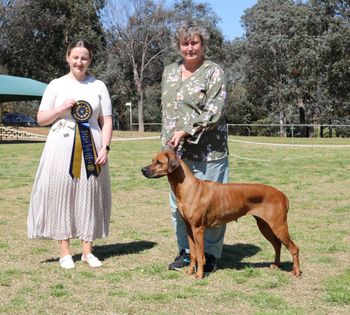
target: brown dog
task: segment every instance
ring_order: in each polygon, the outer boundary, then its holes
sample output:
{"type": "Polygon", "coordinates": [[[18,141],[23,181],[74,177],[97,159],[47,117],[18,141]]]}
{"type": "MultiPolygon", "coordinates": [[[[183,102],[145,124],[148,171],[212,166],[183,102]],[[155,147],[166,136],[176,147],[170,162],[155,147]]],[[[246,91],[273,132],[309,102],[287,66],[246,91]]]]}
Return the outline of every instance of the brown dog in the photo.
{"type": "Polygon", "coordinates": [[[197,267],[196,278],[204,278],[203,268],[205,264],[204,245],[204,232],[205,228],[215,227],[237,219],[248,214],[253,215],[261,232],[274,248],[275,252],[275,262],[270,266],[275,267],[280,265],[281,242],[285,245],[293,257],[293,275],[299,277],[301,273],[299,262],[299,249],[290,238],[287,223],[288,200],[285,194],[273,187],[260,184],[225,184],[197,179],[182,160],[178,158],[174,151],[162,151],[155,156],[151,165],[142,169],[143,175],[148,178],[156,178],[167,176],[172,189],[175,194],[178,207],[186,224],[189,242],[191,263],[187,272],[192,275],[197,267]]]}

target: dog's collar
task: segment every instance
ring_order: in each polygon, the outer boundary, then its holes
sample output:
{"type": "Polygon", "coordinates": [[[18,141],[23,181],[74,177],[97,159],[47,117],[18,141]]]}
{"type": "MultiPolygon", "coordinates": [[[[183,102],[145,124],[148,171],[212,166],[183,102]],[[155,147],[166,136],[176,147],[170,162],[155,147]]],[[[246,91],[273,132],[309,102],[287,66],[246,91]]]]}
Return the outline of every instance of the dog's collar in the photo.
{"type": "Polygon", "coordinates": [[[176,152],[175,152],[178,158],[181,159],[182,159],[183,152],[183,148],[182,144],[179,144],[179,145],[176,150],[176,152]]]}

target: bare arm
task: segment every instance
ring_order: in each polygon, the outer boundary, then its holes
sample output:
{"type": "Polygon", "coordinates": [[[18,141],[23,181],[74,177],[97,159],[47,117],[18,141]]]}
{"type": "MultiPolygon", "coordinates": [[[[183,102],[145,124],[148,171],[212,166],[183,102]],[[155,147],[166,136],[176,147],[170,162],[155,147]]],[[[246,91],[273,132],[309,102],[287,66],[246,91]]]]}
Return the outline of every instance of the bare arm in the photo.
{"type": "Polygon", "coordinates": [[[75,100],[71,98],[72,99],[66,99],[61,106],[55,107],[51,109],[43,111],[39,110],[37,116],[37,121],[39,126],[45,126],[50,124],[56,120],[57,118],[61,117],[63,113],[72,108],[75,103],[75,100]]]}
{"type": "Polygon", "coordinates": [[[98,153],[98,157],[96,160],[96,164],[104,165],[107,161],[107,158],[108,152],[106,149],[106,145],[108,145],[109,147],[112,137],[113,128],[112,123],[112,116],[100,116],[99,118],[99,122],[101,126],[102,134],[102,146],[98,153]]]}

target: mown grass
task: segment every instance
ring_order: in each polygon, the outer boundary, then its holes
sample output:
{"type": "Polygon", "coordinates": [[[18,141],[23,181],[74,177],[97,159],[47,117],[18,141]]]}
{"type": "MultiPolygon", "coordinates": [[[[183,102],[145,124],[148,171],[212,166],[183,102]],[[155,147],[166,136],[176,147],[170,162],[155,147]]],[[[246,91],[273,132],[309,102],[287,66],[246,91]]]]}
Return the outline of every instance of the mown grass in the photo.
{"type": "Polygon", "coordinates": [[[290,200],[289,227],[292,238],[300,248],[301,267],[303,272],[301,279],[296,279],[289,275],[292,267],[290,254],[282,247],[282,268],[278,270],[268,269],[273,257],[273,248],[261,235],[252,217],[245,217],[228,225],[222,259],[218,262],[218,271],[203,280],[197,281],[183,273],[168,271],[167,266],[178,253],[171,224],[168,202],[168,185],[166,179],[150,180],[143,177],[140,168],[150,163],[153,156],[160,149],[159,140],[127,141],[112,142],[110,157],[113,205],[110,237],[95,242],[94,251],[103,260],[104,266],[100,269],[94,270],[80,262],[81,246],[77,239],[72,242],[73,257],[76,261],[76,270],[67,271],[58,267],[58,247],[54,241],[28,240],[26,222],[27,212],[32,185],[44,143],[0,143],[0,313],[7,314],[265,314],[350,314],[350,238],[349,234],[350,212],[350,147],[284,147],[238,142],[242,140],[302,144],[345,144],[350,142],[337,139],[296,139],[244,138],[230,138],[230,180],[240,182],[261,182],[273,185],[285,192],[290,200]]]}

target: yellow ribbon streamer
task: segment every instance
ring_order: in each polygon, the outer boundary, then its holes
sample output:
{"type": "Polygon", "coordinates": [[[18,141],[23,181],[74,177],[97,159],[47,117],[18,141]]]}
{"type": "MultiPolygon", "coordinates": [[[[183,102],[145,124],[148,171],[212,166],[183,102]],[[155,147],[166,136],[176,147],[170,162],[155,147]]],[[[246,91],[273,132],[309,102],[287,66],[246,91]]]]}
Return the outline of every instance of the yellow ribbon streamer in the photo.
{"type": "Polygon", "coordinates": [[[82,145],[79,128],[79,127],[78,123],[75,128],[75,138],[73,152],[73,157],[72,164],[73,162],[72,168],[72,172],[73,178],[80,178],[81,171],[82,151],[82,145]]]}

